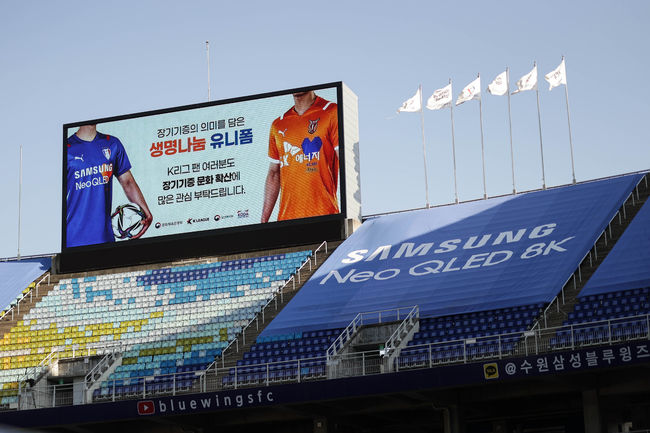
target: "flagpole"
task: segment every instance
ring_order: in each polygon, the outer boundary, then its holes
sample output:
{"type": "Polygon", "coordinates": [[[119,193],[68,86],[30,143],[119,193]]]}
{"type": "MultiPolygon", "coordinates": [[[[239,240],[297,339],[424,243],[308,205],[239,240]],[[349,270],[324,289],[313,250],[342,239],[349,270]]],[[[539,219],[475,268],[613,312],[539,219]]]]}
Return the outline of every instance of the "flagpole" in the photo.
{"type": "Polygon", "coordinates": [[[512,126],[511,113],[511,107],[509,81],[509,67],[507,67],[506,70],[507,94],[508,104],[508,112],[509,126],[510,142],[511,164],[512,174],[513,194],[516,194],[515,177],[514,153],[513,150],[512,126]]]}
{"type": "MultiPolygon", "coordinates": [[[[568,126],[570,148],[572,175],[573,184],[577,183],[576,182],[574,163],[574,157],[572,141],[572,137],[570,119],[570,115],[568,97],[568,80],[566,76],[566,63],[565,66],[565,82],[566,80],[565,87],[565,96],[567,112],[568,126]]],[[[565,57],[562,55],[562,62],[565,62],[565,57]]]]}
{"type": "MultiPolygon", "coordinates": [[[[487,199],[486,180],[485,160],[484,153],[484,144],[483,133],[482,110],[482,98],[479,93],[479,101],[480,123],[481,142],[482,164],[483,179],[484,195],[483,199],[487,199]]],[[[480,78],[480,72],[476,77],[480,78]]]]}
{"type": "Polygon", "coordinates": [[[20,240],[21,228],[21,207],[22,185],[22,176],[23,154],[23,147],[21,143],[20,147],[20,151],[19,174],[19,184],[18,207],[18,228],[17,251],[17,259],[20,260],[20,244],[21,238],[20,240]]]}
{"type": "MultiPolygon", "coordinates": [[[[452,149],[453,160],[454,180],[455,203],[459,202],[457,186],[457,178],[456,163],[455,140],[454,128],[453,107],[453,97],[450,103],[451,127],[452,149]]],[[[453,95],[453,91],[450,87],[450,95],[453,95]]],[[[449,82],[451,88],[452,81],[450,77],[449,82]]]]}
{"type": "Polygon", "coordinates": [[[425,144],[424,123],[423,113],[422,96],[422,87],[420,83],[419,87],[420,101],[421,124],[422,142],[423,150],[424,172],[425,192],[426,208],[429,208],[429,199],[428,186],[427,165],[426,148],[425,144]]]}
{"type": "MultiPolygon", "coordinates": [[[[544,160],[543,150],[542,135],[541,118],[540,111],[539,90],[538,79],[536,85],[535,91],[536,90],[537,105],[538,113],[538,120],[539,132],[540,144],[541,160],[542,174],[542,178],[543,184],[541,188],[546,189],[545,179],[544,160]]],[[[536,60],[534,63],[534,67],[536,70],[536,60]]]]}
{"type": "Polygon", "coordinates": [[[207,71],[208,91],[208,96],[207,100],[209,103],[211,99],[210,90],[210,64],[209,41],[206,41],[206,46],[207,66],[207,71]]]}

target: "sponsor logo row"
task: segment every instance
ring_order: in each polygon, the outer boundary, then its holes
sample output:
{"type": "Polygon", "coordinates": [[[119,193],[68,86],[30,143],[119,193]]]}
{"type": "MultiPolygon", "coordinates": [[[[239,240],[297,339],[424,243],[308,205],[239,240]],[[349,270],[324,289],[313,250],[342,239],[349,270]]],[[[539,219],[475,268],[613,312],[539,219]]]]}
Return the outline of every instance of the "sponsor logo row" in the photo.
{"type": "Polygon", "coordinates": [[[191,217],[184,221],[169,221],[165,222],[157,221],[153,226],[158,229],[165,227],[181,225],[183,224],[192,225],[209,222],[212,221],[217,222],[228,219],[236,217],[239,219],[245,218],[249,218],[249,210],[247,209],[245,210],[238,210],[236,215],[232,214],[228,214],[224,215],[216,214],[212,217],[207,217],[193,218],[191,217]]]}

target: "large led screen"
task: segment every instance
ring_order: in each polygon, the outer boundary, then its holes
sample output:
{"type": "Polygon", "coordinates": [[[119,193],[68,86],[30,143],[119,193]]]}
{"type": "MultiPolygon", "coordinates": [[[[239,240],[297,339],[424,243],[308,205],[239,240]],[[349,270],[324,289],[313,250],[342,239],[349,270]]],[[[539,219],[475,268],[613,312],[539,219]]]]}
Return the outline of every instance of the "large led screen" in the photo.
{"type": "Polygon", "coordinates": [[[63,223],[62,249],[166,236],[330,215],[342,215],[339,157],[340,117],[340,83],[335,83],[310,90],[303,89],[177,109],[64,125],[63,223]]]}

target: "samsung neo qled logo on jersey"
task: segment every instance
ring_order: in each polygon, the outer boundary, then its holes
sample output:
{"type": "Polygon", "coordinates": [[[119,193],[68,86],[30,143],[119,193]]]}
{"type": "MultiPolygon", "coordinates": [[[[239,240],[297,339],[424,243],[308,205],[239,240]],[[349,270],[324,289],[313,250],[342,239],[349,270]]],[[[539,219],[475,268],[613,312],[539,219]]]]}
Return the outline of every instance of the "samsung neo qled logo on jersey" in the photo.
{"type": "MultiPolygon", "coordinates": [[[[109,183],[112,175],[113,167],[113,163],[106,163],[89,167],[74,171],[74,178],[79,179],[90,176],[94,176],[100,173],[102,177],[93,177],[92,179],[76,181],[75,184],[76,191],[95,186],[105,185],[109,183]]],[[[83,161],[83,154],[81,158],[77,157],[83,161]]]]}
{"type": "Polygon", "coordinates": [[[112,173],[113,167],[112,163],[106,163],[98,165],[74,171],[74,178],[77,179],[84,177],[101,173],[103,174],[108,173],[112,173]]]}
{"type": "MultiPolygon", "coordinates": [[[[525,228],[514,231],[504,231],[495,235],[491,234],[470,237],[466,239],[450,239],[439,243],[425,242],[418,244],[406,242],[396,245],[382,245],[373,250],[361,249],[352,251],[340,262],[344,265],[385,260],[389,261],[418,256],[439,255],[459,250],[470,250],[487,247],[497,247],[490,251],[473,254],[468,257],[462,256],[434,258],[414,265],[408,268],[408,275],[416,277],[494,266],[507,262],[514,257],[525,260],[554,253],[567,252],[566,245],[574,236],[558,239],[547,239],[557,228],[556,222],[537,226],[529,230],[525,228]],[[527,241],[535,242],[525,247],[524,251],[516,254],[514,250],[499,248],[503,245],[522,243],[527,241]],[[537,239],[547,238],[542,241],[537,239]]],[[[319,283],[324,284],[331,280],[337,283],[360,283],[372,279],[380,281],[393,278],[403,273],[401,268],[391,268],[380,270],[367,270],[359,271],[355,268],[343,271],[331,270],[319,283]]]]}
{"type": "Polygon", "coordinates": [[[84,181],[75,182],[75,188],[76,190],[80,190],[94,186],[104,185],[109,183],[110,179],[109,177],[105,176],[104,176],[100,178],[99,177],[84,181]]]}

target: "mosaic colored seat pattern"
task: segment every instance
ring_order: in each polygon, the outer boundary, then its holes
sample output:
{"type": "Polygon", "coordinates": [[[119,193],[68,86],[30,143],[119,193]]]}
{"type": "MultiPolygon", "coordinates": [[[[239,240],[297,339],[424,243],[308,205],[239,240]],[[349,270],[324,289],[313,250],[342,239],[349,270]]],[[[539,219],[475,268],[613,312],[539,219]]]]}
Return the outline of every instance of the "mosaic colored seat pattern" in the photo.
{"type": "Polygon", "coordinates": [[[187,377],[174,380],[190,380],[190,375],[210,364],[215,358],[311,255],[310,250],[291,253],[187,266],[64,279],[14,327],[0,340],[0,381],[2,385],[0,405],[8,405],[17,401],[18,381],[38,375],[40,362],[54,351],[59,359],[81,356],[100,355],[116,350],[122,353],[122,362],[94,394],[99,399],[109,389],[126,394],[146,376],[153,376],[162,382],[171,381],[163,376],[178,373],[189,373],[187,377]]]}

